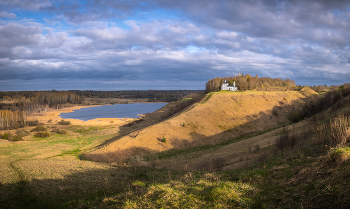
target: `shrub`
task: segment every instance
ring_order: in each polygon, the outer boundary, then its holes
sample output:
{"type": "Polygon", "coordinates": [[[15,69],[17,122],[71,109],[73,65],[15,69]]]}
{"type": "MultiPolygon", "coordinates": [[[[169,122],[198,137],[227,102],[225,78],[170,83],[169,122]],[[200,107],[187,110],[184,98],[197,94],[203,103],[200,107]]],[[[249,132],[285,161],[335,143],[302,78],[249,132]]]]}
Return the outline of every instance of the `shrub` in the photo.
{"type": "Polygon", "coordinates": [[[334,149],[331,149],[329,152],[329,157],[324,163],[324,165],[334,165],[338,166],[348,161],[349,161],[350,157],[350,148],[348,147],[338,147],[334,149]]]}
{"type": "Polygon", "coordinates": [[[9,134],[8,133],[4,133],[2,137],[4,139],[8,139],[9,138],[9,134]]]}
{"type": "Polygon", "coordinates": [[[161,142],[166,142],[166,139],[164,135],[161,140],[161,142]]]}
{"type": "Polygon", "coordinates": [[[350,117],[344,116],[345,115],[341,115],[337,117],[330,121],[330,126],[331,142],[333,146],[340,145],[342,145],[346,143],[348,138],[349,133],[348,135],[347,129],[350,125],[350,117]]]}
{"type": "Polygon", "coordinates": [[[67,131],[62,129],[60,131],[59,129],[57,133],[59,134],[63,134],[61,135],[67,134],[67,131]]]}
{"type": "Polygon", "coordinates": [[[63,135],[67,134],[67,131],[62,129],[55,128],[51,130],[53,131],[51,132],[57,133],[63,135]]]}
{"type": "Polygon", "coordinates": [[[38,126],[39,123],[38,120],[30,120],[32,121],[27,121],[27,125],[30,126],[38,126]]]}
{"type": "Polygon", "coordinates": [[[47,123],[51,123],[52,121],[52,119],[51,119],[47,121],[47,123]]]}
{"type": "Polygon", "coordinates": [[[46,137],[49,137],[50,136],[49,132],[38,132],[33,136],[42,138],[46,137]]]}
{"type": "Polygon", "coordinates": [[[63,125],[71,125],[71,122],[70,121],[60,120],[62,121],[58,122],[58,124],[63,125]]]}
{"type": "Polygon", "coordinates": [[[15,134],[18,136],[23,137],[23,136],[27,136],[31,133],[29,131],[22,129],[18,130],[17,130],[15,134]]]}
{"type": "Polygon", "coordinates": [[[10,137],[9,140],[10,141],[18,141],[22,140],[22,136],[20,135],[15,135],[14,137],[10,137]]]}
{"type": "Polygon", "coordinates": [[[40,131],[47,131],[47,129],[43,126],[40,125],[35,128],[31,130],[31,132],[40,131]]]}

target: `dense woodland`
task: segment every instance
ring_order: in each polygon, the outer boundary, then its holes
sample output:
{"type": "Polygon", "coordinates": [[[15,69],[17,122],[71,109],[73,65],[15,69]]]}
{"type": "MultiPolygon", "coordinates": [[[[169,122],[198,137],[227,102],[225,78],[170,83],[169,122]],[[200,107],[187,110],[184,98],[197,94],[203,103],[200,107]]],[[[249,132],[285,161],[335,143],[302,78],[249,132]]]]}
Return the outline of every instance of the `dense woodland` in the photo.
{"type": "Polygon", "coordinates": [[[217,77],[218,78],[211,79],[206,83],[206,87],[205,91],[206,93],[220,91],[222,83],[226,80],[229,84],[229,85],[233,85],[234,80],[235,81],[238,88],[238,90],[243,91],[256,89],[254,90],[266,90],[266,88],[271,87],[293,87],[295,86],[295,82],[294,80],[277,78],[261,77],[259,79],[258,74],[254,77],[248,74],[238,74],[238,75],[231,77],[225,77],[221,78],[217,77]]]}
{"type": "Polygon", "coordinates": [[[9,129],[15,129],[20,128],[26,126],[26,112],[24,111],[18,111],[4,110],[0,110],[0,130],[9,129]]]}
{"type": "Polygon", "coordinates": [[[177,101],[182,99],[188,95],[192,93],[201,93],[204,91],[200,90],[145,90],[147,91],[141,90],[119,91],[85,91],[73,90],[69,92],[73,92],[80,96],[84,98],[109,98],[132,99],[148,99],[148,101],[153,102],[166,102],[177,101]]]}

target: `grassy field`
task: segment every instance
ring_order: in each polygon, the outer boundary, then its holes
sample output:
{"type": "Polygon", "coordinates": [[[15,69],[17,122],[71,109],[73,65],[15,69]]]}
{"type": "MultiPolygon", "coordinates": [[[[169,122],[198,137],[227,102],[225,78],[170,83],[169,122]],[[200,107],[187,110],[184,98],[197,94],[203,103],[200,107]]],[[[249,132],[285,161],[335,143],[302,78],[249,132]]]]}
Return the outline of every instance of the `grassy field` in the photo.
{"type": "MultiPolygon", "coordinates": [[[[349,171],[350,148],[348,143],[341,146],[330,146],[327,141],[321,143],[319,139],[326,139],[327,132],[318,129],[328,122],[332,128],[339,121],[349,127],[350,118],[331,119],[338,114],[345,115],[350,112],[349,107],[337,110],[328,110],[324,116],[318,115],[305,121],[290,125],[286,118],[291,107],[307,101],[304,95],[297,92],[254,92],[238,93],[218,92],[194,101],[189,100],[172,103],[139,120],[127,119],[98,119],[86,122],[70,119],[71,125],[59,125],[59,111],[43,112],[30,116],[45,125],[51,136],[47,138],[34,137],[34,131],[22,141],[12,142],[0,139],[0,208],[325,208],[349,208],[350,184],[347,180],[349,171]],[[158,132],[165,131],[155,137],[161,149],[151,151],[135,146],[128,150],[113,148],[115,152],[124,154],[124,158],[116,155],[107,155],[111,162],[98,162],[85,159],[90,154],[124,141],[126,137],[136,145],[137,140],[147,145],[147,136],[158,128],[158,132]],[[175,133],[184,136],[191,134],[193,142],[182,142],[181,146],[175,143],[175,133]],[[67,134],[59,134],[51,131],[56,129],[65,130],[67,134]],[[281,144],[281,139],[286,139],[287,144],[281,144]],[[186,111],[178,112],[182,107],[186,111]],[[161,143],[163,137],[167,140],[161,143]],[[244,132],[245,128],[251,131],[244,132]]],[[[28,132],[36,127],[27,127],[28,132]]]]}

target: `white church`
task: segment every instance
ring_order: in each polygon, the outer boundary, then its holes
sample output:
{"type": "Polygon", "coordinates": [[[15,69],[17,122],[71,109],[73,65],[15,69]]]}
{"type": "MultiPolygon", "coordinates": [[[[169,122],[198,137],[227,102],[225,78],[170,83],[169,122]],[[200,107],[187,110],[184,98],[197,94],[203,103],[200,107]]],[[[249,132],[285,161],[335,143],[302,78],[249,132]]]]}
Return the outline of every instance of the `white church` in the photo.
{"type": "Polygon", "coordinates": [[[235,84],[235,81],[234,81],[232,86],[227,83],[225,79],[225,82],[222,84],[221,89],[222,90],[233,91],[237,91],[237,88],[235,84]]]}

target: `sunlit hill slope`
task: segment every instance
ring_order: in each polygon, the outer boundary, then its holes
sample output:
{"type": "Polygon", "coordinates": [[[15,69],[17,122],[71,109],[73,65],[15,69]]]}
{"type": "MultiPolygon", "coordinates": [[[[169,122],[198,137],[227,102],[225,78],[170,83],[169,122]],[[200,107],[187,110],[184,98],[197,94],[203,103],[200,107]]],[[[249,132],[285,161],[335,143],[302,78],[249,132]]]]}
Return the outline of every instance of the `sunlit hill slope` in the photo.
{"type": "MultiPolygon", "coordinates": [[[[229,92],[223,91],[206,95],[203,99],[180,112],[161,122],[140,130],[135,131],[123,137],[119,138],[104,146],[92,152],[85,155],[88,159],[102,161],[117,162],[136,153],[141,154],[157,152],[173,149],[182,149],[182,148],[220,143],[229,140],[258,133],[289,124],[288,115],[293,109],[297,108],[303,104],[307,98],[304,94],[296,91],[274,92],[229,92]]],[[[164,112],[171,110],[176,103],[170,103],[157,111],[164,112]]]]}

